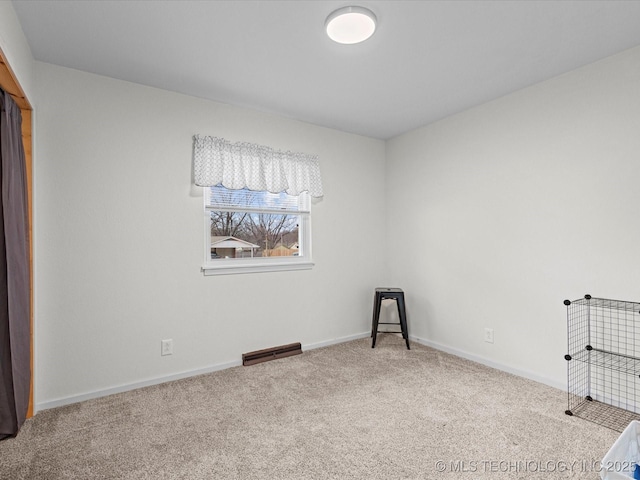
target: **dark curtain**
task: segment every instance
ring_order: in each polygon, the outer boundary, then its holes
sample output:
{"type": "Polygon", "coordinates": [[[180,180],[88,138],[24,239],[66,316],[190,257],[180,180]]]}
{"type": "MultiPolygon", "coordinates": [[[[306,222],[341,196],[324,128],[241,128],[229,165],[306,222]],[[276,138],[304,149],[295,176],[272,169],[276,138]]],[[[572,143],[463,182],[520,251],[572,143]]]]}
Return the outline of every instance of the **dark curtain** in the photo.
{"type": "Polygon", "coordinates": [[[9,94],[0,89],[0,185],[1,189],[0,202],[0,404],[0,439],[15,436],[25,420],[29,402],[31,370],[30,363],[30,279],[29,252],[27,186],[25,158],[21,135],[21,111],[9,94]]]}

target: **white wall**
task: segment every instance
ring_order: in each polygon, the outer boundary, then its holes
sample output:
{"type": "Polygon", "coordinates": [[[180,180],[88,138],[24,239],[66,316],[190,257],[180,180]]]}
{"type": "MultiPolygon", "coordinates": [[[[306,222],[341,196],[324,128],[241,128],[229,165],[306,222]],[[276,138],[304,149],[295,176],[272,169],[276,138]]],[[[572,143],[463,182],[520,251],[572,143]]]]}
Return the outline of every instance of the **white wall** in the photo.
{"type": "Polygon", "coordinates": [[[562,300],[579,298],[585,294],[640,302],[640,48],[636,48],[390,140],[387,144],[387,208],[389,243],[398,238],[410,246],[397,250],[389,260],[391,282],[407,290],[412,334],[441,347],[562,387],[566,382],[566,311],[562,300]],[[495,344],[483,342],[484,327],[494,328],[495,344]]]}
{"type": "Polygon", "coordinates": [[[382,280],[385,142],[156,89],[36,62],[36,88],[37,240],[37,407],[44,408],[182,373],[238,363],[243,352],[299,341],[306,346],[369,332],[373,289],[382,280]],[[203,258],[202,198],[191,189],[192,136],[197,133],[220,136],[233,141],[246,141],[319,155],[326,197],[312,208],[314,270],[306,271],[204,277],[200,270],[203,258]],[[160,357],[160,340],[174,339],[174,355],[160,357]]]}
{"type": "Polygon", "coordinates": [[[14,74],[18,80],[26,96],[30,99],[32,95],[33,71],[33,58],[29,47],[11,2],[9,1],[0,1],[0,48],[4,54],[14,74]]]}

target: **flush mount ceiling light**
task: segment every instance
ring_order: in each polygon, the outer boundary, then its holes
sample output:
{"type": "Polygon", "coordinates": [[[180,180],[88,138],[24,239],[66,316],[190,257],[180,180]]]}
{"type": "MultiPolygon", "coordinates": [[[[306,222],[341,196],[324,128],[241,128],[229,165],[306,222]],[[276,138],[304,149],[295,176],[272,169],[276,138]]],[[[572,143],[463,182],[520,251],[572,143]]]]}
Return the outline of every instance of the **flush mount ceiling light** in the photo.
{"type": "Polygon", "coordinates": [[[354,44],[359,43],[369,38],[375,32],[377,19],[373,12],[363,7],[353,6],[338,9],[331,13],[327,18],[325,25],[326,31],[328,36],[337,43],[346,44],[354,44]]]}

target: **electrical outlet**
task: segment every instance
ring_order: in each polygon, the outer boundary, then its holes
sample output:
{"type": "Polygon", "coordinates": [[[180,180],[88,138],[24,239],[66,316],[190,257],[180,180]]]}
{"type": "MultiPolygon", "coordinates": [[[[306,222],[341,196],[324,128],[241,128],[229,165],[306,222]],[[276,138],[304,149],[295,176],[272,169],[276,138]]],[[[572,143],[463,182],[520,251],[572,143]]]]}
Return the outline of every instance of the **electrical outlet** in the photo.
{"type": "Polygon", "coordinates": [[[494,333],[493,329],[489,328],[485,328],[484,335],[484,341],[488,343],[494,343],[494,333]]]}
{"type": "Polygon", "coordinates": [[[173,354],[173,340],[171,339],[161,340],[161,354],[162,356],[171,355],[173,354]]]}

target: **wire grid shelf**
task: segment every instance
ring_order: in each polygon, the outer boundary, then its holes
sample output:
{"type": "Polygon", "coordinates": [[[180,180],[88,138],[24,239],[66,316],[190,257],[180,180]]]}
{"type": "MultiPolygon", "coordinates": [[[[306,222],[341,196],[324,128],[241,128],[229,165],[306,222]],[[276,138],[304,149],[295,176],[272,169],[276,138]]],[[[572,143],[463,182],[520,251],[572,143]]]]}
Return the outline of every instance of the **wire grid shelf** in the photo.
{"type": "Polygon", "coordinates": [[[634,420],[639,420],[640,416],[630,411],[597,401],[584,401],[572,410],[574,415],[585,420],[593,422],[611,429],[615,431],[621,432],[634,420]]]}
{"type": "Polygon", "coordinates": [[[565,358],[568,362],[568,415],[575,415],[621,432],[632,419],[640,419],[640,303],[598,298],[586,294],[583,299],[572,301],[564,300],[567,307],[568,353],[565,358]]]}

